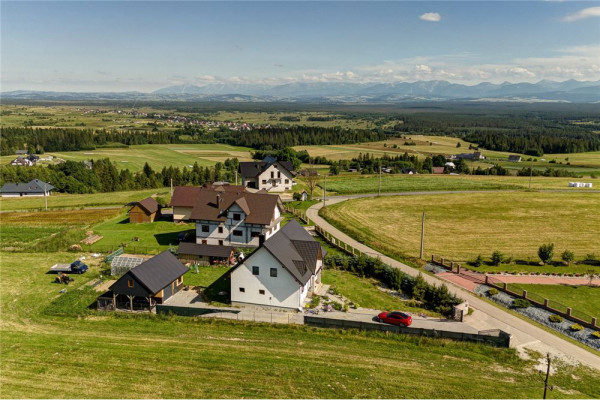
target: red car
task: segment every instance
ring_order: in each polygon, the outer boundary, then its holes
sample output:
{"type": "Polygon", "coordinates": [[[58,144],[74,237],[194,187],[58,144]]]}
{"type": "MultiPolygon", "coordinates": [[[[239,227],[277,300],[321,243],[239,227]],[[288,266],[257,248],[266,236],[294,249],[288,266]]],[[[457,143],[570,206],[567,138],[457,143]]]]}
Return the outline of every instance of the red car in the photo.
{"type": "Polygon", "coordinates": [[[412,324],[412,317],[408,314],[402,312],[396,311],[391,312],[382,312],[376,317],[376,321],[390,324],[395,325],[402,325],[406,327],[412,324]]]}

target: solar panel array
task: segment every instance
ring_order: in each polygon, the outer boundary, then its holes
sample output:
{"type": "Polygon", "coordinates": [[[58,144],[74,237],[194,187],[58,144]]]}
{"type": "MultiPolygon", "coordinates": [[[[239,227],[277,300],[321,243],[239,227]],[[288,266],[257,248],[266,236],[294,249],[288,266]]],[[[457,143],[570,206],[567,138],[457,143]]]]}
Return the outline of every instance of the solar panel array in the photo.
{"type": "Polygon", "coordinates": [[[111,275],[115,276],[119,276],[124,274],[133,268],[143,263],[146,259],[138,257],[120,256],[115,256],[111,263],[111,275]]]}

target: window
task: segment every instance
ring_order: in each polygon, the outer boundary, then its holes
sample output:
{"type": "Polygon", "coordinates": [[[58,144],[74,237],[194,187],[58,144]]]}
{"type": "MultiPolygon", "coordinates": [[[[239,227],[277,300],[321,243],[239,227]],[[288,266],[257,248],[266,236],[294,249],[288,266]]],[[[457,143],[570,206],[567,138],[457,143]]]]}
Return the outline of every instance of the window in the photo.
{"type": "Polygon", "coordinates": [[[233,236],[242,236],[243,234],[242,230],[234,230],[233,232],[233,236]]]}
{"type": "Polygon", "coordinates": [[[218,233],[223,233],[223,228],[224,227],[220,226],[218,228],[218,233]]]}
{"type": "Polygon", "coordinates": [[[263,179],[262,182],[262,184],[267,184],[267,180],[265,179],[263,179]]]}
{"type": "Polygon", "coordinates": [[[271,177],[273,180],[274,176],[274,171],[271,171],[271,177]]]}
{"type": "Polygon", "coordinates": [[[285,179],[285,184],[289,184],[289,179],[285,179]]]}
{"type": "Polygon", "coordinates": [[[238,221],[242,220],[241,219],[241,214],[237,213],[234,213],[233,216],[233,220],[238,221]]]}
{"type": "Polygon", "coordinates": [[[240,292],[244,293],[245,292],[245,288],[240,287],[239,290],[240,292]]]}
{"type": "Polygon", "coordinates": [[[253,266],[252,269],[252,274],[255,275],[259,275],[259,267],[257,266],[253,266]]]}
{"type": "Polygon", "coordinates": [[[280,178],[281,178],[281,173],[279,170],[277,173],[277,177],[280,178]]]}
{"type": "Polygon", "coordinates": [[[202,240],[202,244],[206,245],[207,244],[207,240],[203,239],[205,240],[202,240]]]}
{"type": "Polygon", "coordinates": [[[133,288],[134,286],[134,281],[131,279],[127,281],[129,282],[127,283],[129,288],[133,288]]]}
{"type": "Polygon", "coordinates": [[[209,232],[209,225],[202,225],[202,232],[209,232]]]}
{"type": "Polygon", "coordinates": [[[265,290],[261,289],[259,290],[259,294],[264,295],[265,294],[265,290]]]}
{"type": "Polygon", "coordinates": [[[270,276],[273,277],[277,277],[277,268],[270,268],[270,276]]]}
{"type": "Polygon", "coordinates": [[[251,232],[251,236],[252,238],[259,237],[260,233],[261,232],[251,232]]]}
{"type": "Polygon", "coordinates": [[[223,240],[219,240],[218,243],[218,245],[223,246],[223,240]]]}

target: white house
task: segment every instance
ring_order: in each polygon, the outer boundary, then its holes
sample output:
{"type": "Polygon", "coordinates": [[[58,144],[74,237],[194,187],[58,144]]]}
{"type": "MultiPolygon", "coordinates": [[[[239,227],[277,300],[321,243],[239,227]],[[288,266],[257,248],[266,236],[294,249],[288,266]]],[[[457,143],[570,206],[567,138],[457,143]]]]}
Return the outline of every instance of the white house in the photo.
{"type": "Polygon", "coordinates": [[[234,246],[241,247],[258,247],[260,243],[259,237],[269,238],[278,231],[282,220],[281,212],[283,208],[279,196],[266,193],[251,193],[242,190],[238,191],[226,190],[222,187],[215,188],[204,188],[198,191],[197,197],[188,219],[196,222],[196,243],[201,244],[234,246]]]}
{"type": "Polygon", "coordinates": [[[295,175],[292,163],[288,161],[278,161],[271,157],[267,157],[262,161],[244,162],[240,162],[239,167],[239,171],[242,177],[242,186],[259,190],[263,189],[272,192],[282,192],[286,190],[291,190],[294,183],[293,179],[295,175]]]}
{"type": "Polygon", "coordinates": [[[232,304],[254,304],[266,306],[294,309],[301,308],[307,296],[312,295],[320,287],[323,264],[324,251],[320,244],[302,227],[295,220],[291,220],[288,224],[266,241],[248,257],[235,266],[230,274],[232,304]]]}
{"type": "Polygon", "coordinates": [[[55,187],[53,185],[44,182],[37,179],[34,179],[27,183],[6,183],[0,190],[0,195],[3,197],[21,197],[44,196],[44,195],[49,196],[51,192],[55,187]]]}

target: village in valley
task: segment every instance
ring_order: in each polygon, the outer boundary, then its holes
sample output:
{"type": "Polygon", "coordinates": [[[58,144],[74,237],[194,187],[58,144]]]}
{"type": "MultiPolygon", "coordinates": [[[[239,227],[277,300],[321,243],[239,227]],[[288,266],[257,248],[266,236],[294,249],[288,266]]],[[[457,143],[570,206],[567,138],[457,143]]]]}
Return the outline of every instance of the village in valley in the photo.
{"type": "Polygon", "coordinates": [[[0,103],[0,398],[378,398],[429,399],[600,398],[600,83],[597,6],[582,2],[197,2],[115,2],[2,2],[2,55],[0,103]]]}

